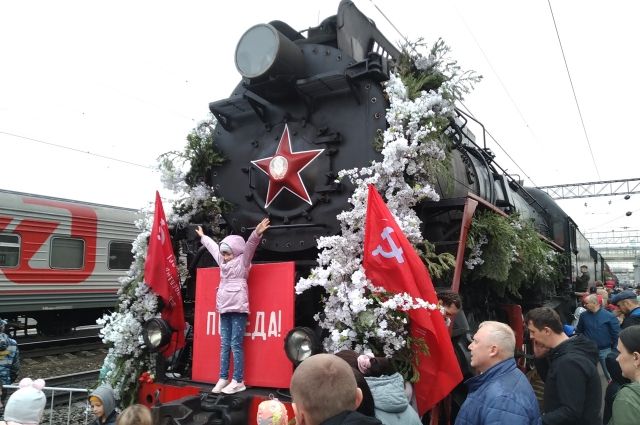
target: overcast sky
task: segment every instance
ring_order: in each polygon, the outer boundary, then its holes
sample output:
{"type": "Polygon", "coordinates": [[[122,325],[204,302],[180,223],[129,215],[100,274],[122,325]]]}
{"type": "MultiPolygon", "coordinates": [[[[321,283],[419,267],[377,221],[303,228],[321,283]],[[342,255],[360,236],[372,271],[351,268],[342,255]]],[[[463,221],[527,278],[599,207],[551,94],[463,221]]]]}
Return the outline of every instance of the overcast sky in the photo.
{"type": "MultiPolygon", "coordinates": [[[[152,170],[158,154],[183,147],[186,134],[208,114],[208,102],[227,97],[240,79],[233,62],[233,53],[239,36],[252,25],[277,19],[302,30],[337,12],[338,1],[180,1],[0,1],[0,147],[1,151],[0,188],[135,208],[151,202],[160,185],[157,173],[152,170]]],[[[639,1],[553,0],[551,4],[591,146],[590,151],[573,95],[547,1],[471,1],[360,0],[355,2],[393,42],[402,39],[374,6],[378,6],[410,41],[422,36],[429,43],[443,36],[462,66],[484,75],[484,79],[465,103],[529,177],[525,176],[490,138],[487,143],[503,167],[522,176],[528,185],[546,185],[639,177],[636,123],[640,85],[636,84],[640,60],[637,56],[639,1]]],[[[640,195],[625,201],[621,197],[584,199],[560,203],[584,231],[607,231],[640,228],[640,195]]]]}

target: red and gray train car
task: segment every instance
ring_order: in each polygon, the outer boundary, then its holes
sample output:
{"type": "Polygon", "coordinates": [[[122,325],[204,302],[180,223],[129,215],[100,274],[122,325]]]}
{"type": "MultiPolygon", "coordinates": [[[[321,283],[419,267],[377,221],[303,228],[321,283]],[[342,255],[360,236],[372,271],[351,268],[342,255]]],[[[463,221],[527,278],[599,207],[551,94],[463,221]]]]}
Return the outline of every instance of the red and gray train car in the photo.
{"type": "Polygon", "coordinates": [[[67,332],[76,326],[94,324],[96,319],[117,305],[117,292],[120,286],[119,278],[125,275],[132,262],[132,243],[139,232],[135,226],[136,210],[16,192],[0,189],[0,317],[19,323],[35,326],[40,334],[59,334],[67,332]]]}

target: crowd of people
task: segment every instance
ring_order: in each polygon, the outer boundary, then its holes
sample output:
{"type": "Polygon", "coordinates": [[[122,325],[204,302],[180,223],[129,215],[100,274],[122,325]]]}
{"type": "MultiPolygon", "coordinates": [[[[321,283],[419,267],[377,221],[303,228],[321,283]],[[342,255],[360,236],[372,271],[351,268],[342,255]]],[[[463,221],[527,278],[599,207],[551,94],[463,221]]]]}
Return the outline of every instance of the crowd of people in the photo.
{"type": "MultiPolygon", "coordinates": [[[[544,424],[627,425],[640,423],[640,306],[636,292],[628,288],[618,291],[597,285],[594,289],[578,293],[584,306],[577,315],[575,327],[564,324],[555,310],[548,307],[535,308],[527,312],[524,322],[533,346],[536,372],[544,382],[543,398],[537,397],[527,376],[519,369],[515,359],[516,339],[513,330],[507,324],[488,320],[480,324],[469,346],[470,364],[476,375],[466,380],[467,395],[458,412],[454,425],[512,424],[533,425],[544,424]],[[604,395],[598,365],[608,383],[604,395]]],[[[306,359],[294,370],[290,385],[291,403],[296,425],[382,424],[389,425],[418,425],[423,423],[417,412],[412,388],[394,368],[392,359],[365,355],[349,349],[333,354],[317,354],[306,359]]],[[[44,381],[24,378],[6,403],[4,397],[0,397],[4,408],[4,418],[0,425],[24,425],[39,424],[45,407],[44,381]]],[[[153,425],[151,411],[145,406],[136,404],[128,407],[118,414],[115,395],[111,387],[103,384],[90,393],[88,400],[95,418],[93,425],[153,425]]],[[[0,376],[2,383],[9,384],[17,377],[19,363],[18,351],[14,341],[3,333],[5,323],[0,320],[0,342],[4,348],[0,353],[0,376]]],[[[280,401],[272,399],[260,404],[256,421],[258,425],[283,425],[289,423],[287,409],[280,401]]],[[[460,295],[447,291],[439,294],[440,311],[449,324],[462,308],[460,295]]],[[[235,383],[242,383],[242,376],[237,376],[235,383]]]]}
{"type": "MultiPolygon", "coordinates": [[[[39,379],[24,378],[18,383],[18,388],[8,399],[4,407],[3,420],[0,420],[0,425],[36,425],[40,424],[47,403],[46,394],[42,391],[45,386],[45,380],[39,379]]],[[[118,415],[116,409],[116,401],[113,389],[106,385],[101,385],[91,393],[88,400],[95,418],[91,425],[153,425],[152,413],[148,407],[138,404],[131,405],[125,409],[118,415]]]]}
{"type": "MultiPolygon", "coordinates": [[[[455,420],[455,425],[508,424],[603,424],[601,412],[603,404],[601,379],[597,369],[602,351],[597,342],[583,332],[568,336],[559,315],[552,308],[540,307],[529,311],[524,319],[534,346],[537,367],[544,380],[544,399],[539,403],[528,379],[517,366],[515,359],[515,336],[513,330],[503,322],[487,321],[482,323],[469,346],[472,366],[478,374],[465,382],[469,392],[455,420]]],[[[304,360],[295,371],[291,383],[291,393],[296,424],[315,425],[360,424],[417,424],[421,422],[411,404],[411,395],[407,393],[402,377],[396,374],[384,359],[360,355],[352,351],[343,351],[335,354],[319,354],[304,360]],[[365,392],[357,377],[362,375],[372,397],[372,401],[366,402],[365,392]],[[373,416],[368,408],[361,407],[373,403],[373,416]]],[[[627,425],[640,423],[640,326],[630,325],[617,332],[613,350],[622,375],[628,381],[618,391],[613,400],[611,417],[603,423],[613,425],[627,425]]],[[[286,418],[274,423],[269,415],[261,424],[287,424],[286,418]]],[[[597,315],[599,310],[589,309],[590,314],[597,315]]]]}

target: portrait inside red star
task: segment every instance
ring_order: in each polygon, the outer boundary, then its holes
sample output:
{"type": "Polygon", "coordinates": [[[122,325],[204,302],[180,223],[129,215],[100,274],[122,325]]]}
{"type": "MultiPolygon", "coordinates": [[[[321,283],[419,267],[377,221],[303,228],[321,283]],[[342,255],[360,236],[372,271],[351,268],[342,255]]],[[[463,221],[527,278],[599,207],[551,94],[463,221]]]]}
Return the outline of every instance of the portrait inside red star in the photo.
{"type": "Polygon", "coordinates": [[[321,149],[299,150],[295,151],[292,147],[292,136],[287,123],[285,126],[274,154],[271,156],[252,161],[250,162],[267,176],[268,180],[268,186],[265,198],[265,203],[264,207],[268,208],[285,190],[294,195],[302,201],[310,205],[313,203],[307,186],[301,174],[325,149],[321,149]]]}

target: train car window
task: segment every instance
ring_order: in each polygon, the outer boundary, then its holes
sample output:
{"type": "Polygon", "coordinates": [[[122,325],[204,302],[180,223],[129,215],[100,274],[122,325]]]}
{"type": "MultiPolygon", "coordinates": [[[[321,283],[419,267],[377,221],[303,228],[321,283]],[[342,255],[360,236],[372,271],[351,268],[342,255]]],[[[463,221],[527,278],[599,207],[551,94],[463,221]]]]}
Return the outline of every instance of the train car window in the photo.
{"type": "Polygon", "coordinates": [[[109,242],[108,268],[112,270],[128,270],[133,262],[132,242],[114,241],[109,242]]]}
{"type": "Polygon", "coordinates": [[[0,267],[15,267],[19,264],[20,250],[20,239],[19,235],[9,234],[0,234],[0,267]]]}
{"type": "Polygon", "coordinates": [[[56,237],[51,240],[51,249],[50,268],[71,269],[82,269],[84,262],[84,241],[80,239],[56,237]]]}

